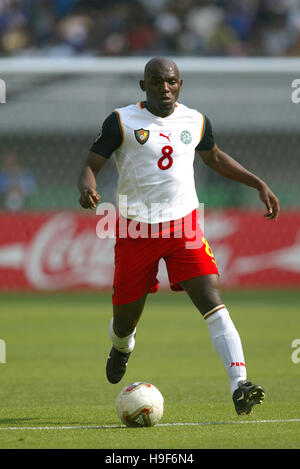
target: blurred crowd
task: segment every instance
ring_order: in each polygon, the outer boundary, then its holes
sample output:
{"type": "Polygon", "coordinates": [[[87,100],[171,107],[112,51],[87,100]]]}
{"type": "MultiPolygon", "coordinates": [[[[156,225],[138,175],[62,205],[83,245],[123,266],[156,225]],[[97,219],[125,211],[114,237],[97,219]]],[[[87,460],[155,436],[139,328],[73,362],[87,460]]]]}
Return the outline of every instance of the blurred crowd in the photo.
{"type": "Polygon", "coordinates": [[[186,55],[209,56],[298,56],[300,51],[300,0],[126,0],[0,0],[0,56],[44,56],[48,57],[89,56],[186,55]]]}
{"type": "Polygon", "coordinates": [[[4,209],[10,211],[15,211],[22,210],[25,206],[26,200],[36,189],[36,180],[32,172],[26,168],[23,167],[17,155],[11,152],[1,154],[0,161],[0,209],[4,209]]]}

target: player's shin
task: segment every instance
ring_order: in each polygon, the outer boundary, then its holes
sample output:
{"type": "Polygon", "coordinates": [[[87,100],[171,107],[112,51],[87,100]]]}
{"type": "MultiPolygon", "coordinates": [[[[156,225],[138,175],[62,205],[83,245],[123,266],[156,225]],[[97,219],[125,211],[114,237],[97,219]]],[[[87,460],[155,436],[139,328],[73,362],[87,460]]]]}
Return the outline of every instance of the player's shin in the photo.
{"type": "Polygon", "coordinates": [[[213,345],[217,353],[220,357],[223,363],[230,381],[231,394],[238,386],[238,382],[246,379],[246,369],[242,346],[240,337],[231,319],[229,313],[224,305],[221,305],[208,312],[204,317],[207,323],[213,345]]]}
{"type": "Polygon", "coordinates": [[[119,351],[123,353],[130,353],[133,351],[135,344],[135,339],[136,329],[129,335],[125,337],[118,337],[115,333],[113,327],[113,318],[112,318],[110,323],[109,330],[109,335],[115,348],[119,351]]]}

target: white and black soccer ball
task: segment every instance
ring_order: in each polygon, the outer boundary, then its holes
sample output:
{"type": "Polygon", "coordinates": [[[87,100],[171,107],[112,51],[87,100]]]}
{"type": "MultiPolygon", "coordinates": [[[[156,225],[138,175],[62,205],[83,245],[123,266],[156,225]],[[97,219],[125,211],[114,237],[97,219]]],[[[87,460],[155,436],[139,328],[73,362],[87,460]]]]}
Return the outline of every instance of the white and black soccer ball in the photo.
{"type": "Polygon", "coordinates": [[[122,389],[117,398],[116,403],[116,407],[117,413],[122,423],[129,427],[148,427],[156,425],[163,416],[164,406],[164,400],[162,395],[158,389],[152,384],[145,382],[135,382],[122,389]]]}

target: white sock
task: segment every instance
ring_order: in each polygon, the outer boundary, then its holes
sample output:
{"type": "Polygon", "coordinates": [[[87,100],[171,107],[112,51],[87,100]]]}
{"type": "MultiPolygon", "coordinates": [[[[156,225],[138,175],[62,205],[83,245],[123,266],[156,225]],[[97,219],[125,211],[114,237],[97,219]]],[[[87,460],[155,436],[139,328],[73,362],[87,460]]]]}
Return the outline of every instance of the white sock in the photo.
{"type": "Polygon", "coordinates": [[[230,381],[231,395],[238,386],[238,382],[242,380],[246,380],[246,369],[242,346],[240,337],[231,319],[229,313],[224,305],[220,305],[204,315],[204,318],[207,322],[212,342],[217,353],[220,357],[223,363],[230,381]]]}
{"type": "Polygon", "coordinates": [[[113,317],[110,322],[109,330],[109,334],[110,338],[112,341],[115,348],[119,351],[123,353],[130,353],[134,349],[135,343],[135,339],[136,327],[134,330],[130,335],[121,338],[116,335],[113,328],[113,317]]]}

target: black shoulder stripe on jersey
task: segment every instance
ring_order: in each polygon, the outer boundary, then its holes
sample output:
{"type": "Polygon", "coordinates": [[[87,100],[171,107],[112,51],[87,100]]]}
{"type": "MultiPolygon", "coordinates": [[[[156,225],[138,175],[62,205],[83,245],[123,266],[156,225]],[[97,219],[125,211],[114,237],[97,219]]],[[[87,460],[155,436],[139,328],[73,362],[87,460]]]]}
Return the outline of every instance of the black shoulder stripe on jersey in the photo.
{"type": "Polygon", "coordinates": [[[123,142],[124,136],[123,128],[118,115],[117,111],[113,111],[104,121],[102,127],[102,131],[98,135],[96,139],[89,150],[100,155],[106,158],[110,158],[110,157],[115,150],[120,147],[123,142]]]}
{"type": "Polygon", "coordinates": [[[214,145],[215,145],[213,132],[211,123],[207,116],[204,116],[205,121],[204,124],[204,128],[201,140],[198,144],[195,149],[197,151],[208,151],[212,149],[214,145]]]}

